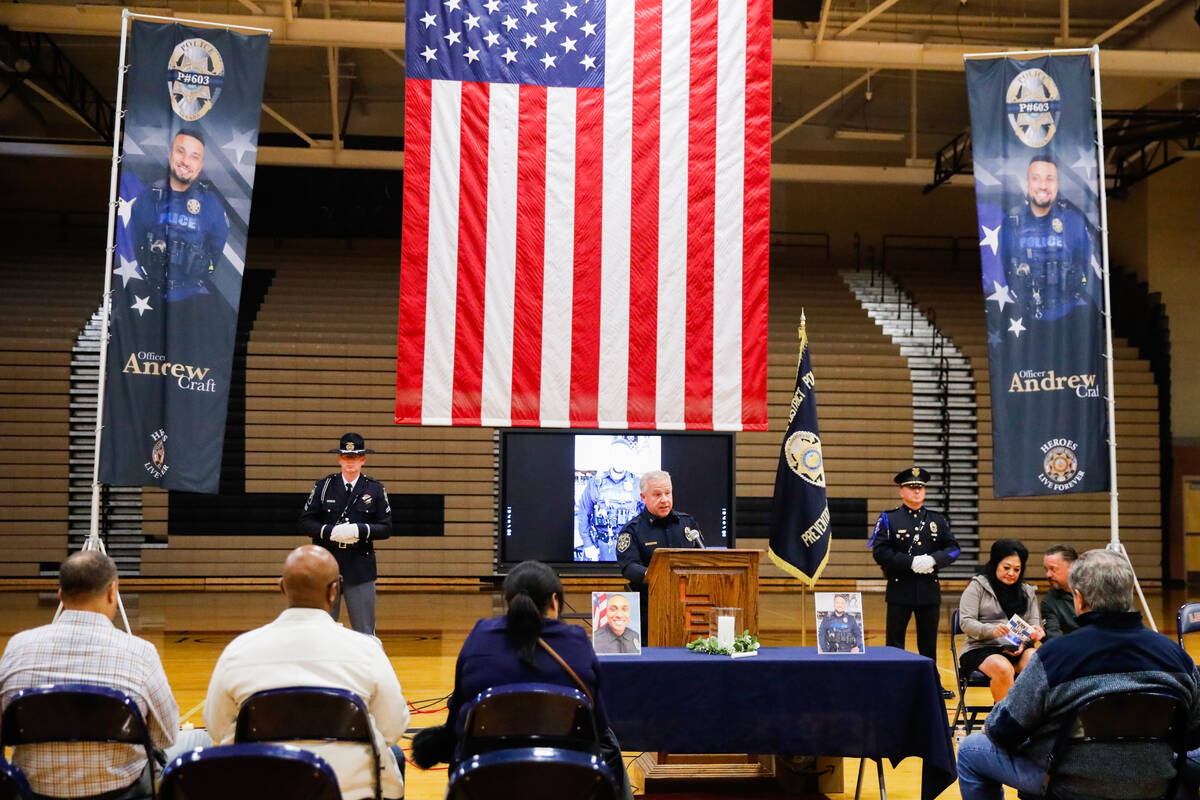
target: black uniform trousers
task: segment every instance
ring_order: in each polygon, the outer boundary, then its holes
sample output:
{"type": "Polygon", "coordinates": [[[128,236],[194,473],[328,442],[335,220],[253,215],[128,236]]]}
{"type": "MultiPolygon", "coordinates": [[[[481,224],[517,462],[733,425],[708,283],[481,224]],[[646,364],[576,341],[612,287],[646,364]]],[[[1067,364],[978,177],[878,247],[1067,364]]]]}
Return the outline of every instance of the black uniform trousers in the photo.
{"type": "Polygon", "coordinates": [[[940,614],[940,603],[915,606],[893,602],[887,602],[885,645],[905,650],[906,631],[911,617],[916,616],[917,645],[918,653],[937,662],[937,639],[940,614]]]}

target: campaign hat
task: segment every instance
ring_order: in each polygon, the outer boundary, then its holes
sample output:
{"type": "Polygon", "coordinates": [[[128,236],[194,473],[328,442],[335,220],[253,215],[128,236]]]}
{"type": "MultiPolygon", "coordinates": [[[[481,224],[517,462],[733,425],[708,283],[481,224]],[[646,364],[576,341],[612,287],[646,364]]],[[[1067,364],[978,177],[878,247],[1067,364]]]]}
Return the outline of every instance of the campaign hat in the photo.
{"type": "Polygon", "coordinates": [[[897,473],[893,480],[897,485],[904,486],[924,486],[929,482],[931,477],[929,472],[922,468],[916,466],[912,466],[897,473]]]}
{"type": "Polygon", "coordinates": [[[339,446],[328,451],[329,453],[360,455],[371,454],[376,452],[372,449],[366,448],[364,439],[360,434],[353,432],[346,432],[340,439],[339,446]]]}

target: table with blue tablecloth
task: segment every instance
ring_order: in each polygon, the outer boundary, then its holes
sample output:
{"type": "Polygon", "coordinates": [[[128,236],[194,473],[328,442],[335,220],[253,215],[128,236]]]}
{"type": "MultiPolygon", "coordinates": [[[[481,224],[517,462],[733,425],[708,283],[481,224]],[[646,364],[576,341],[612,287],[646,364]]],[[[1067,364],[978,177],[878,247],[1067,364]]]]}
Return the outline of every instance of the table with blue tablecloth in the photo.
{"type": "Polygon", "coordinates": [[[685,648],[650,648],[644,648],[640,656],[601,656],[607,713],[622,749],[682,753],[802,754],[890,759],[894,765],[910,755],[923,759],[922,799],[932,800],[955,780],[955,761],[936,664],[924,657],[891,647],[870,647],[864,654],[818,655],[814,647],[763,647],[754,657],[740,658],[693,653],[685,648]]]}

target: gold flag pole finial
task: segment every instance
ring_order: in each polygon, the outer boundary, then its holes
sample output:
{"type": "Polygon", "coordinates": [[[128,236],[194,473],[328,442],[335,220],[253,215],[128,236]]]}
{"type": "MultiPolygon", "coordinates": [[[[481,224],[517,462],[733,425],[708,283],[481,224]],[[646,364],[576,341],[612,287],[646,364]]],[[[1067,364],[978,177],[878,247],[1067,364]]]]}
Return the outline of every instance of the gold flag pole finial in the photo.
{"type": "Polygon", "coordinates": [[[801,316],[798,334],[802,338],[806,330],[806,319],[805,312],[802,306],[801,316]]]}

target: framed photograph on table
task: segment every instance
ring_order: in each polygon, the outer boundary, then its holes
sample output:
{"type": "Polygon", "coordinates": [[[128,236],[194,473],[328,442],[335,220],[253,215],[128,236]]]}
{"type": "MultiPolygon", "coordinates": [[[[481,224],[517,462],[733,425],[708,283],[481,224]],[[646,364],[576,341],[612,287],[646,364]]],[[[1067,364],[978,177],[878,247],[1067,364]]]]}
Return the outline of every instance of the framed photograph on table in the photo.
{"type": "Polygon", "coordinates": [[[818,652],[822,654],[860,654],[865,652],[864,628],[861,593],[855,592],[814,592],[818,652]]]}

